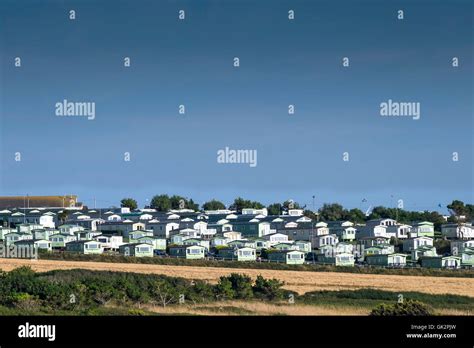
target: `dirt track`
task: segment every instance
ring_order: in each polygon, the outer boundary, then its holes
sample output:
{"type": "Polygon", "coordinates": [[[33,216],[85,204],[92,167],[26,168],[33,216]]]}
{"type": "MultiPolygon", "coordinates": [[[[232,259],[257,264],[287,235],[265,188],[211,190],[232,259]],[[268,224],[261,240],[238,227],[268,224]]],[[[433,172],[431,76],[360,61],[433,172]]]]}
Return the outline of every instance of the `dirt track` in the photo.
{"type": "Polygon", "coordinates": [[[254,269],[223,268],[181,266],[119,263],[40,260],[8,259],[0,259],[0,269],[7,271],[26,265],[30,266],[36,271],[43,272],[58,269],[72,269],[77,268],[95,270],[101,270],[158,274],[187,278],[207,280],[211,282],[216,282],[220,276],[229,274],[233,272],[247,274],[254,278],[259,274],[267,278],[276,278],[285,282],[285,288],[296,291],[301,294],[309,291],[322,290],[351,290],[363,288],[371,288],[392,291],[413,291],[436,294],[452,294],[469,296],[474,298],[474,278],[435,277],[421,276],[410,276],[324,272],[289,271],[254,269]]]}

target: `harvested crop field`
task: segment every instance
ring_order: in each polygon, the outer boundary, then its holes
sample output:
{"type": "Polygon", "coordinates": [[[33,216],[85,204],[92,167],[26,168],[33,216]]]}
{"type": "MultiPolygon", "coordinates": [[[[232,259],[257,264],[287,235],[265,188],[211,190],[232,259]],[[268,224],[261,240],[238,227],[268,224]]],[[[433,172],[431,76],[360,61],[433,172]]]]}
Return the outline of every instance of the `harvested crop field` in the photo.
{"type": "Polygon", "coordinates": [[[0,259],[0,269],[8,271],[21,266],[30,266],[34,271],[43,272],[54,270],[81,269],[157,274],[161,274],[176,277],[205,280],[215,283],[220,277],[232,273],[239,273],[246,274],[254,278],[259,274],[267,278],[276,278],[285,282],[284,288],[303,294],[310,291],[325,290],[351,290],[371,288],[375,289],[398,292],[409,291],[437,294],[451,294],[469,296],[474,298],[474,278],[387,275],[381,274],[363,274],[332,272],[315,272],[251,269],[200,267],[141,264],[73,261],[38,260],[12,259],[0,259]]]}

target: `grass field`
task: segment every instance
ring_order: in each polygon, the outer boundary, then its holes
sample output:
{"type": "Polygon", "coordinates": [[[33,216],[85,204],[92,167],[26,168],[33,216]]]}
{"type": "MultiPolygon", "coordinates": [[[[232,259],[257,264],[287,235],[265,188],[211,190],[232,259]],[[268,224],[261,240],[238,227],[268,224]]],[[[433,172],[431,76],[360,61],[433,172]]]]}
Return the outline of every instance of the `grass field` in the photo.
{"type": "Polygon", "coordinates": [[[414,267],[401,268],[367,267],[337,267],[333,265],[314,264],[292,265],[288,265],[283,263],[267,262],[241,262],[234,260],[212,260],[202,259],[190,260],[182,258],[158,257],[144,257],[140,258],[118,255],[103,254],[99,255],[84,255],[77,253],[64,253],[44,253],[40,254],[40,259],[50,260],[71,261],[93,261],[98,262],[121,263],[150,264],[158,265],[181,266],[207,267],[224,268],[266,269],[271,270],[283,270],[315,272],[335,272],[365,274],[385,274],[390,275],[423,276],[460,277],[474,278],[474,269],[441,269],[414,267]]]}

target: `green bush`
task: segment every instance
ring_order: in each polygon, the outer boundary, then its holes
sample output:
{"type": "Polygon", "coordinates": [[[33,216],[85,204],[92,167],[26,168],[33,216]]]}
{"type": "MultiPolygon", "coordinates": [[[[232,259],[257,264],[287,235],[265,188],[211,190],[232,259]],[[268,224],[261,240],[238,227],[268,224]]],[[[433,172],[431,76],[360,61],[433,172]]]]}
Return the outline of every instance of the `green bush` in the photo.
{"type": "Polygon", "coordinates": [[[381,304],[374,308],[370,314],[372,316],[428,316],[432,315],[432,311],[424,304],[418,301],[414,300],[407,300],[400,303],[390,304],[381,304]]]}
{"type": "Polygon", "coordinates": [[[0,272],[0,304],[12,308],[25,309],[32,309],[39,307],[46,311],[73,310],[79,312],[98,307],[102,307],[111,302],[123,304],[132,303],[158,303],[165,306],[177,302],[180,295],[195,302],[214,300],[214,286],[201,281],[196,281],[159,275],[142,274],[119,272],[80,270],[60,270],[43,273],[36,273],[25,267],[8,272],[0,272]]]}
{"type": "Polygon", "coordinates": [[[14,293],[10,298],[11,303],[13,306],[21,311],[29,311],[33,310],[39,306],[39,301],[37,296],[31,295],[27,293],[14,293]]]}
{"type": "Polygon", "coordinates": [[[215,293],[217,298],[220,299],[230,299],[234,298],[235,294],[231,281],[226,277],[220,277],[219,281],[215,287],[215,293]]]}
{"type": "Polygon", "coordinates": [[[284,294],[282,287],[285,283],[275,279],[266,279],[259,275],[256,279],[255,285],[252,288],[253,292],[256,297],[263,298],[269,300],[281,299],[284,294]]]}
{"type": "Polygon", "coordinates": [[[249,276],[235,273],[232,273],[226,278],[231,282],[234,293],[234,298],[239,299],[248,299],[253,297],[252,284],[252,280],[249,276]]]}

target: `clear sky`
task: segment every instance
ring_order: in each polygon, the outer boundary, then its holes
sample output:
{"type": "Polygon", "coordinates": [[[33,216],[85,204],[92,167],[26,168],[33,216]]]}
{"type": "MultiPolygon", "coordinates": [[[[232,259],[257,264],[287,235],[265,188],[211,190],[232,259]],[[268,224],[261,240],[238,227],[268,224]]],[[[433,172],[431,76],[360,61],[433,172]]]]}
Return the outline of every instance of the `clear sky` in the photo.
{"type": "Polygon", "coordinates": [[[274,0],[170,1],[62,1],[0,0],[0,59],[1,195],[78,194],[81,201],[91,206],[95,196],[98,206],[118,205],[121,198],[131,195],[142,205],[156,193],[182,194],[200,203],[215,197],[229,203],[237,196],[268,203],[290,199],[310,205],[315,194],[317,207],[326,201],[365,209],[370,205],[393,205],[400,198],[408,210],[434,209],[455,199],[473,203],[473,1],[278,1],[274,0]],[[380,116],[380,103],[389,100],[421,103],[421,119],[380,116]],[[55,104],[63,100],[96,102],[96,118],[55,116],[55,104]],[[257,149],[258,165],[216,163],[218,149],[257,149]],[[177,10],[186,10],[186,20],[180,22],[177,10]],[[131,57],[131,68],[123,67],[123,57],[131,57]],[[350,58],[350,68],[342,67],[342,57],[350,58]],[[296,114],[288,115],[288,104],[295,104],[296,114]],[[14,67],[14,57],[21,57],[22,68],[14,67]],[[397,20],[398,9],[404,9],[405,20],[397,20]],[[177,113],[180,103],[186,106],[186,115],[177,113]],[[233,67],[233,57],[240,57],[240,68],[233,67]],[[459,67],[452,68],[452,57],[459,57],[459,67]],[[68,11],[76,10],[76,20],[69,20],[68,11]],[[288,21],[289,9],[295,10],[295,20],[288,21]],[[452,152],[459,152],[459,162],[452,161],[452,152]],[[15,152],[21,152],[21,162],[15,162],[15,152]],[[131,161],[124,161],[124,152],[130,152],[131,161]],[[349,161],[343,161],[343,152],[349,152],[349,161]]]}

